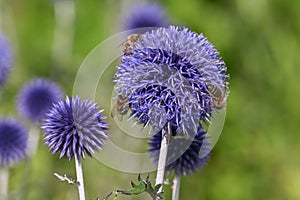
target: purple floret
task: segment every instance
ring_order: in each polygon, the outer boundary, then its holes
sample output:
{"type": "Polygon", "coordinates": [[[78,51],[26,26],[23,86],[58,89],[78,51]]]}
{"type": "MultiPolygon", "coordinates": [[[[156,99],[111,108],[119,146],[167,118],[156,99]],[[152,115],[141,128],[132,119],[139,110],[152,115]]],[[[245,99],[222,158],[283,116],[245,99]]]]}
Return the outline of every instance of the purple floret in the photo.
{"type": "Polygon", "coordinates": [[[60,87],[56,83],[49,80],[39,78],[41,79],[35,79],[31,81],[25,85],[23,87],[20,91],[17,98],[17,107],[20,114],[25,117],[34,122],[40,122],[44,119],[45,115],[48,111],[52,104],[62,99],[63,93],[60,87]]]}
{"type": "Polygon", "coordinates": [[[3,86],[7,79],[8,74],[12,66],[12,54],[9,45],[3,35],[0,32],[0,90],[2,86],[3,86]]]}
{"type": "Polygon", "coordinates": [[[156,3],[145,3],[143,4],[137,5],[128,10],[128,16],[125,17],[124,22],[125,25],[125,29],[129,30],[131,29],[147,27],[162,27],[167,25],[167,22],[165,13],[161,5],[156,3]]]}
{"type": "Polygon", "coordinates": [[[45,131],[44,138],[45,142],[53,154],[58,153],[60,158],[64,157],[71,160],[74,157],[81,158],[86,158],[86,154],[91,157],[96,152],[102,149],[104,142],[109,135],[104,131],[108,129],[108,124],[102,120],[106,118],[102,114],[103,111],[99,109],[97,105],[88,100],[81,101],[79,97],[71,98],[66,97],[66,101],[60,101],[54,104],[47,115],[41,128],[45,131]]]}
{"type": "MultiPolygon", "coordinates": [[[[169,175],[173,171],[178,175],[190,175],[191,172],[196,172],[197,169],[201,169],[206,163],[210,156],[210,148],[208,142],[206,135],[205,137],[206,132],[204,129],[198,128],[197,135],[193,138],[189,139],[186,137],[175,137],[171,139],[168,148],[166,164],[166,169],[169,175]]],[[[151,138],[149,143],[150,147],[149,151],[151,156],[156,164],[158,163],[159,153],[161,145],[162,136],[162,132],[159,132],[151,138]]]]}
{"type": "Polygon", "coordinates": [[[8,166],[13,164],[17,162],[21,159],[25,157],[26,153],[27,141],[27,132],[23,125],[17,120],[12,118],[1,118],[0,121],[0,167],[3,166],[8,166]]]}
{"type": "Polygon", "coordinates": [[[225,64],[212,44],[201,34],[194,33],[186,28],[172,26],[165,28],[159,28],[140,35],[135,42],[132,42],[130,48],[122,55],[120,64],[115,75],[116,89],[118,95],[125,96],[128,100],[128,104],[131,110],[131,117],[137,118],[137,122],[145,126],[150,125],[154,127],[155,133],[165,127],[168,122],[174,130],[173,135],[180,134],[188,135],[194,137],[197,133],[197,129],[207,123],[212,116],[213,108],[213,101],[211,93],[208,90],[207,83],[214,85],[224,91],[227,91],[227,84],[226,80],[228,77],[225,64]]]}

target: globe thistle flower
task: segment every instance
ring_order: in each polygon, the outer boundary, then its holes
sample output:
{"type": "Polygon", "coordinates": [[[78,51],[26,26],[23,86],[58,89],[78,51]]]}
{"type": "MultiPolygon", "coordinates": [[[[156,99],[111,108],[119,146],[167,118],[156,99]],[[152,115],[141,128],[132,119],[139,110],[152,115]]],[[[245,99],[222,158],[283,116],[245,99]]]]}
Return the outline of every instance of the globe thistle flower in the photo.
{"type": "Polygon", "coordinates": [[[60,87],[55,83],[46,79],[39,78],[31,81],[25,85],[23,87],[20,91],[17,98],[17,107],[19,112],[22,116],[26,117],[34,122],[41,122],[45,116],[49,109],[53,103],[58,101],[63,97],[63,93],[60,87]]]}
{"type": "Polygon", "coordinates": [[[54,104],[47,115],[41,128],[45,131],[44,139],[46,144],[52,152],[54,154],[60,151],[60,158],[64,157],[70,159],[74,157],[81,158],[79,157],[86,158],[86,154],[91,157],[93,153],[99,151],[104,143],[104,141],[109,135],[103,131],[108,129],[108,124],[102,121],[106,118],[102,114],[102,110],[99,111],[99,109],[97,105],[88,100],[81,101],[79,97],[71,98],[66,97],[66,101],[60,101],[54,104]]]}
{"type": "Polygon", "coordinates": [[[149,124],[158,131],[165,127],[167,123],[172,125],[173,135],[180,134],[188,135],[192,137],[197,134],[198,127],[207,122],[212,117],[212,112],[220,108],[227,97],[226,67],[218,52],[210,42],[201,34],[194,33],[186,28],[172,26],[165,28],[160,28],[139,35],[134,42],[130,43],[127,51],[122,55],[120,64],[115,75],[116,89],[118,95],[127,99],[129,107],[131,111],[131,117],[135,117],[137,121],[145,126],[149,124]],[[221,94],[216,97],[212,89],[216,90],[221,94]],[[220,102],[218,106],[215,103],[220,102]]]}
{"type": "Polygon", "coordinates": [[[167,25],[166,15],[165,14],[164,10],[160,4],[154,3],[144,3],[133,7],[133,8],[129,10],[128,15],[129,16],[126,16],[124,21],[125,27],[127,30],[146,27],[162,27],[167,25]]]}
{"type": "MultiPolygon", "coordinates": [[[[195,137],[189,140],[187,137],[176,137],[172,138],[168,146],[167,159],[167,165],[166,169],[170,175],[173,170],[176,175],[190,175],[191,172],[195,172],[197,169],[201,169],[206,163],[209,158],[210,154],[209,155],[210,150],[208,142],[207,137],[205,137],[206,132],[204,129],[198,128],[198,131],[195,137]]],[[[150,147],[149,151],[150,155],[153,159],[156,164],[158,164],[159,152],[161,145],[162,136],[162,132],[159,132],[151,138],[151,140],[149,143],[150,147]]]]}
{"type": "Polygon", "coordinates": [[[9,45],[3,35],[0,32],[0,88],[2,87],[6,80],[8,73],[9,72],[12,65],[12,56],[9,45]]]}
{"type": "Polygon", "coordinates": [[[4,118],[0,119],[0,166],[8,166],[13,164],[17,162],[21,159],[25,157],[26,152],[27,140],[27,134],[26,129],[22,126],[20,122],[15,119],[11,118],[4,118]]]}

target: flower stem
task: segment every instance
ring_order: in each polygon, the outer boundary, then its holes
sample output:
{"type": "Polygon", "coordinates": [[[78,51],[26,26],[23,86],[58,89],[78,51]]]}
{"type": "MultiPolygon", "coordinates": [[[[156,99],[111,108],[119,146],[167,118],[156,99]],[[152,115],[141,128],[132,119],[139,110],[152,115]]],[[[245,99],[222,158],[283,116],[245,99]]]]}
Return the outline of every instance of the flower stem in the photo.
{"type": "Polygon", "coordinates": [[[85,200],[84,182],[83,175],[82,166],[80,158],[77,157],[79,156],[75,156],[75,162],[76,170],[77,180],[79,184],[78,185],[79,199],[81,200],[85,200]]]}
{"type": "MultiPolygon", "coordinates": [[[[163,184],[164,180],[164,174],[165,170],[166,162],[168,147],[168,139],[170,135],[170,124],[168,123],[167,127],[167,131],[165,127],[162,131],[162,138],[160,150],[158,164],[156,180],[156,185],[161,184],[163,184]]],[[[163,186],[161,186],[158,192],[162,192],[163,188],[163,186]]]]}
{"type": "Polygon", "coordinates": [[[75,14],[75,2],[72,0],[68,0],[66,1],[55,1],[54,4],[55,22],[54,37],[52,50],[52,54],[53,60],[61,66],[65,66],[63,67],[69,66],[70,60],[72,55],[73,43],[74,28],[75,14]]]}
{"type": "Polygon", "coordinates": [[[40,129],[36,127],[38,126],[33,125],[30,127],[29,134],[28,143],[29,143],[28,145],[27,154],[29,157],[33,157],[36,154],[38,147],[40,136],[40,129]]]}
{"type": "Polygon", "coordinates": [[[180,188],[181,176],[180,174],[176,175],[178,174],[175,174],[173,182],[173,187],[172,196],[172,200],[179,200],[179,194],[180,188]]]}
{"type": "Polygon", "coordinates": [[[8,191],[8,185],[9,175],[9,171],[7,167],[1,167],[0,170],[0,198],[1,199],[5,200],[8,199],[8,195],[7,197],[8,191]]]}

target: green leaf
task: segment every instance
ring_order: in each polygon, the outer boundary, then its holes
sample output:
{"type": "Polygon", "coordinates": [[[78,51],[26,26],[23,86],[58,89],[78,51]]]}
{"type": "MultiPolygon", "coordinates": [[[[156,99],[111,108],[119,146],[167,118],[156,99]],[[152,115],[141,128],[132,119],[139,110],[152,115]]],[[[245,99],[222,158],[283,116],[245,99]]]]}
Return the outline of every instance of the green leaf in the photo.
{"type": "Polygon", "coordinates": [[[131,180],[131,186],[134,187],[135,187],[135,183],[131,180]]]}
{"type": "Polygon", "coordinates": [[[129,193],[132,194],[137,195],[142,193],[146,191],[146,187],[147,188],[145,183],[142,181],[141,181],[136,185],[134,185],[132,189],[129,190],[129,193]]]}

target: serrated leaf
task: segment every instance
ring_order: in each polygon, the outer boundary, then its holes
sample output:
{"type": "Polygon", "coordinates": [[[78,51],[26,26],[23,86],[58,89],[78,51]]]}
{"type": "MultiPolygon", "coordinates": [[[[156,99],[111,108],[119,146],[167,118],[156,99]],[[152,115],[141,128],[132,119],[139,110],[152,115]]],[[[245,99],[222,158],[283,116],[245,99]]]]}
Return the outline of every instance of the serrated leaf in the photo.
{"type": "Polygon", "coordinates": [[[138,184],[134,184],[133,188],[129,190],[129,193],[137,195],[138,194],[140,194],[146,191],[147,187],[147,185],[142,181],[141,180],[138,184]]]}
{"type": "Polygon", "coordinates": [[[134,187],[135,187],[136,184],[131,180],[131,186],[134,187]]]}

